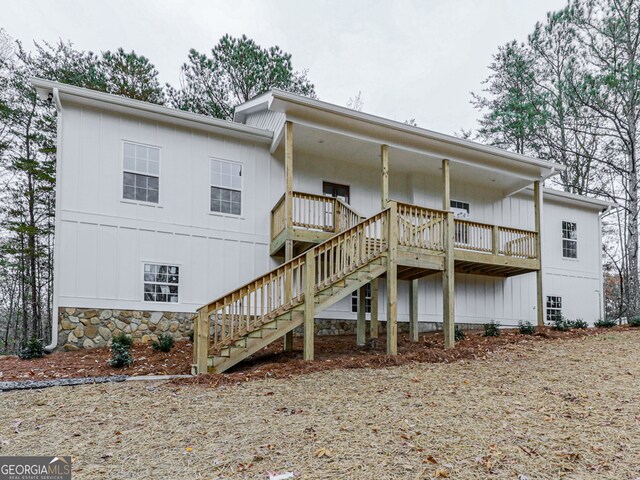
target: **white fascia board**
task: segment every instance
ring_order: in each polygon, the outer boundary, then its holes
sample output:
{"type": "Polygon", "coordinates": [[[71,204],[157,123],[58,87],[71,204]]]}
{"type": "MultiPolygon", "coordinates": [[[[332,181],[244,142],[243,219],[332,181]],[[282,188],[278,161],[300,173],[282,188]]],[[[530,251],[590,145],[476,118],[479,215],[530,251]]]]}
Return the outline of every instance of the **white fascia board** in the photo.
{"type": "Polygon", "coordinates": [[[399,133],[428,140],[464,150],[470,150],[474,152],[515,162],[537,168],[545,172],[540,179],[543,179],[565,170],[564,166],[554,163],[506,151],[498,148],[435,132],[373,115],[360,112],[306,97],[279,90],[272,90],[273,99],[269,108],[286,114],[289,106],[301,106],[312,111],[323,112],[344,117],[348,119],[399,132],[399,133]]]}
{"type": "MultiPolygon", "coordinates": [[[[572,206],[594,210],[600,212],[604,212],[617,206],[615,203],[572,193],[548,188],[543,188],[543,196],[544,200],[552,201],[572,206]]],[[[528,187],[522,190],[529,194],[533,194],[533,187],[528,187]]]]}
{"type": "Polygon", "coordinates": [[[273,137],[273,132],[242,124],[223,120],[137,100],[65,84],[37,78],[31,78],[30,81],[34,86],[41,97],[45,99],[56,88],[63,101],[66,97],[79,103],[83,103],[134,115],[143,116],[156,120],[188,127],[201,129],[225,135],[238,137],[270,144],[273,137]]]}

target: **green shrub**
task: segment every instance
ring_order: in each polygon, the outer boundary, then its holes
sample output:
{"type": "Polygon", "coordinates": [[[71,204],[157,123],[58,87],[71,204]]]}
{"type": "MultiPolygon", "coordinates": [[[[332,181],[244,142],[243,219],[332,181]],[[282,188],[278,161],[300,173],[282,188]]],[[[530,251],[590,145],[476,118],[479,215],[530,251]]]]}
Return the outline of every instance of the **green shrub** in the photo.
{"type": "Polygon", "coordinates": [[[531,322],[527,321],[523,322],[524,321],[520,321],[518,326],[519,328],[519,333],[523,335],[531,335],[535,334],[536,328],[531,322]]]}
{"type": "Polygon", "coordinates": [[[460,326],[456,325],[455,324],[454,335],[455,341],[461,341],[465,339],[466,335],[464,331],[460,326]]]}
{"type": "Polygon", "coordinates": [[[23,347],[18,354],[21,359],[27,359],[40,358],[44,356],[44,348],[41,340],[34,335],[33,335],[23,347]]]}
{"type": "Polygon", "coordinates": [[[174,344],[174,339],[170,334],[166,333],[162,333],[158,336],[158,340],[152,342],[152,348],[157,351],[165,352],[169,352],[173,348],[174,344]]]}
{"type": "Polygon", "coordinates": [[[123,332],[121,332],[113,337],[112,342],[112,344],[119,344],[124,346],[130,349],[133,343],[133,338],[127,335],[123,332]]]}
{"type": "Polygon", "coordinates": [[[133,343],[133,339],[125,334],[121,333],[112,338],[111,353],[111,358],[108,363],[111,367],[118,368],[129,367],[133,362],[133,358],[130,350],[133,343]]]}
{"type": "Polygon", "coordinates": [[[628,322],[629,326],[638,328],[639,326],[640,328],[640,317],[633,317],[628,320],[628,322]]]}
{"type": "Polygon", "coordinates": [[[194,330],[190,330],[188,334],[188,337],[191,343],[195,342],[194,341],[194,330]]]}
{"type": "Polygon", "coordinates": [[[552,325],[553,323],[552,328],[555,330],[564,332],[568,331],[573,327],[572,322],[561,316],[558,316],[553,320],[552,325]]]}
{"type": "Polygon", "coordinates": [[[576,320],[572,322],[572,327],[578,329],[587,329],[588,327],[588,323],[582,319],[576,319],[576,320]]]}
{"type": "Polygon", "coordinates": [[[489,323],[487,323],[483,325],[484,329],[484,336],[487,337],[496,337],[500,335],[500,330],[499,328],[500,324],[495,322],[493,320],[489,323]]]}
{"type": "Polygon", "coordinates": [[[617,324],[616,320],[612,319],[608,319],[604,318],[606,319],[601,319],[597,320],[594,324],[595,327],[600,328],[611,328],[616,326],[617,324]]]}

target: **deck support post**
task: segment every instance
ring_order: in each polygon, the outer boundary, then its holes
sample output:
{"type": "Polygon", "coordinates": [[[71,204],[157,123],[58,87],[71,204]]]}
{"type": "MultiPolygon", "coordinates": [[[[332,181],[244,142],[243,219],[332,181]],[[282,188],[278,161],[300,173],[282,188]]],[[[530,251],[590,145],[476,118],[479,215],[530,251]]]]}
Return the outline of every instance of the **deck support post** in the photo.
{"type": "Polygon", "coordinates": [[[358,290],[357,317],[356,334],[357,346],[364,346],[366,342],[366,285],[362,285],[358,290]]]}
{"type": "MultiPolygon", "coordinates": [[[[287,120],[285,123],[285,214],[287,237],[293,228],[293,123],[287,120]]],[[[284,350],[288,352],[293,351],[293,331],[284,335],[284,350]]],[[[292,298],[292,279],[287,277],[285,280],[285,302],[290,302],[292,298]]],[[[293,258],[293,241],[288,239],[285,242],[285,263],[293,258]]]]}
{"type": "Polygon", "coordinates": [[[389,200],[389,166],[388,149],[388,145],[383,144],[381,147],[381,208],[385,210],[388,206],[389,200]]]}
{"type": "Polygon", "coordinates": [[[417,342],[419,338],[418,329],[418,301],[419,283],[418,279],[411,280],[410,299],[409,305],[410,309],[410,317],[409,334],[411,342],[417,342]]]}
{"type": "Polygon", "coordinates": [[[543,292],[542,250],[541,246],[542,244],[541,238],[542,234],[542,219],[543,197],[542,185],[541,181],[536,181],[534,184],[534,208],[536,239],[535,247],[536,249],[536,253],[539,263],[539,268],[536,272],[537,318],[537,325],[541,327],[544,326],[545,316],[545,310],[543,292]]]}
{"type": "Polygon", "coordinates": [[[197,317],[194,318],[194,350],[195,354],[194,363],[195,374],[203,374],[208,372],[208,358],[209,336],[209,320],[207,307],[199,309],[197,317]]]}
{"type": "Polygon", "coordinates": [[[455,298],[454,286],[455,282],[455,266],[454,255],[455,233],[454,218],[450,203],[450,168],[448,159],[443,159],[442,164],[443,198],[443,210],[447,211],[445,237],[445,261],[443,275],[443,325],[445,348],[453,348],[455,345],[455,314],[454,310],[455,298]]]}
{"type": "Polygon", "coordinates": [[[386,284],[387,290],[387,355],[397,355],[397,266],[398,244],[398,227],[397,206],[396,202],[390,201],[388,205],[389,209],[389,221],[387,227],[387,240],[388,244],[387,253],[387,280],[386,284]]]}
{"type": "Polygon", "coordinates": [[[306,254],[305,260],[304,313],[304,336],[303,359],[309,361],[314,360],[314,339],[315,335],[314,326],[315,300],[315,285],[316,281],[315,262],[315,253],[310,249],[306,254]]]}
{"type": "Polygon", "coordinates": [[[379,313],[378,300],[379,296],[378,295],[379,290],[378,283],[378,277],[370,281],[371,287],[371,303],[370,326],[370,338],[378,338],[379,332],[379,328],[378,317],[379,313]]]}

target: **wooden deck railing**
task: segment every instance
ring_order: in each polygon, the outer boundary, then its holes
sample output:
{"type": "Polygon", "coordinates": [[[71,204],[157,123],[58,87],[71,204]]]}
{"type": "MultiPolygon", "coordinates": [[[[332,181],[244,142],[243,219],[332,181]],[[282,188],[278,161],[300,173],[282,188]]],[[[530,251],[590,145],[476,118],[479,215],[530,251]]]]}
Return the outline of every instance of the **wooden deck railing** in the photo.
{"type": "MultiPolygon", "coordinates": [[[[305,287],[305,273],[307,254],[305,253],[285,263],[280,266],[201,308],[200,315],[205,315],[209,323],[209,350],[215,351],[234,342],[243,335],[260,328],[263,324],[303,302],[305,287]]],[[[356,269],[384,253],[387,247],[383,228],[389,216],[388,209],[359,223],[338,235],[312,248],[315,264],[315,280],[314,291],[324,288],[342,279],[356,269]]]]}
{"type": "Polygon", "coordinates": [[[413,247],[438,251],[444,251],[444,246],[446,227],[446,218],[447,214],[445,211],[430,209],[402,203],[398,203],[398,213],[399,225],[398,244],[402,246],[413,247]]]}
{"type": "MultiPolygon", "coordinates": [[[[462,219],[454,219],[454,248],[477,252],[531,259],[537,258],[536,245],[537,232],[532,231],[494,225],[462,219]]],[[[399,235],[397,243],[401,246],[418,248],[436,251],[444,251],[446,228],[447,212],[404,203],[398,203],[399,235]]]]}
{"type": "Polygon", "coordinates": [[[538,232],[477,222],[461,219],[454,219],[455,242],[455,248],[485,253],[515,257],[533,259],[537,258],[536,243],[538,232]]]}
{"type": "Polygon", "coordinates": [[[538,232],[506,227],[498,227],[499,231],[499,244],[498,253],[504,255],[515,257],[534,259],[538,257],[538,252],[536,250],[538,232]]]}
{"type": "MultiPolygon", "coordinates": [[[[293,192],[292,201],[291,227],[333,233],[338,233],[354,226],[360,222],[363,218],[345,202],[333,197],[297,192],[293,192]]],[[[285,212],[285,195],[283,195],[273,208],[271,212],[271,240],[275,239],[287,226],[287,220],[285,212]]]]}

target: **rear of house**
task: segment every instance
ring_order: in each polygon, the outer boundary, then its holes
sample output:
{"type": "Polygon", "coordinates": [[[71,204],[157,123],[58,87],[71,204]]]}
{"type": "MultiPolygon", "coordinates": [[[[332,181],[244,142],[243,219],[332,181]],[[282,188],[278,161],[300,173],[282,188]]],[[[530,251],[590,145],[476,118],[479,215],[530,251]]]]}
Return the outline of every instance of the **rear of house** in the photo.
{"type": "MultiPolygon", "coordinates": [[[[451,309],[458,324],[479,324],[493,320],[509,327],[521,321],[551,321],[559,315],[592,323],[603,314],[600,213],[610,205],[605,202],[539,188],[537,204],[533,185],[558,172],[559,166],[282,92],[270,92],[238,108],[232,123],[56,83],[33,80],[42,95],[53,94],[59,113],[54,305],[60,319],[56,344],[70,349],[103,345],[121,330],[145,342],[163,331],[184,339],[193,328],[192,319],[199,308],[262,275],[283,262],[381,212],[392,202],[413,229],[415,244],[400,245],[397,278],[397,320],[402,329],[414,318],[420,331],[437,327],[451,309]],[[449,212],[453,217],[455,286],[443,273],[444,247],[437,240],[449,212]],[[429,232],[430,245],[418,244],[419,229],[429,232]],[[454,307],[450,308],[443,292],[449,280],[454,307]]],[[[359,309],[384,321],[388,314],[387,278],[384,274],[316,314],[315,327],[318,334],[354,332],[359,309]]]]}

